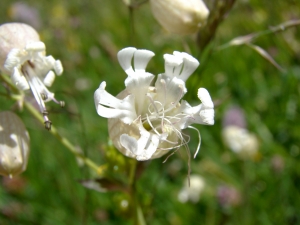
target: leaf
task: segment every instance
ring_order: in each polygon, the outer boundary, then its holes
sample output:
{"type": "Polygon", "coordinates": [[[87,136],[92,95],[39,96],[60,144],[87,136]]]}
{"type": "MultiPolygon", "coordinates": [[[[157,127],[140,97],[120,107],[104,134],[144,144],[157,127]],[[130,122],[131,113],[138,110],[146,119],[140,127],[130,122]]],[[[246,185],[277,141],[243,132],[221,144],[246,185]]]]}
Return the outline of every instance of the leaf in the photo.
{"type": "Polygon", "coordinates": [[[254,50],[264,58],[268,61],[279,70],[282,72],[286,72],[285,71],[266,51],[262,48],[256,45],[254,45],[249,43],[246,45],[254,50]]]}

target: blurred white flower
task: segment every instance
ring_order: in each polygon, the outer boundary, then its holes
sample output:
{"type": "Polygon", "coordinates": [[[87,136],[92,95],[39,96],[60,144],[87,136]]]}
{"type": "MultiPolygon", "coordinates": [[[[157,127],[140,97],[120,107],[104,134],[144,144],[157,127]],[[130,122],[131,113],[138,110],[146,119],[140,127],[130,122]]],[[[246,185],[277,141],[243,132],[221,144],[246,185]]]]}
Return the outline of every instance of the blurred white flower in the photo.
{"type": "Polygon", "coordinates": [[[21,173],[26,170],[29,154],[29,136],[27,131],[23,123],[19,117],[13,113],[8,111],[0,112],[0,174],[4,176],[8,176],[11,178],[16,175],[21,173]]]}
{"type": "Polygon", "coordinates": [[[256,136],[245,129],[237,126],[228,126],[223,129],[222,133],[225,144],[234,152],[241,156],[246,158],[250,157],[251,158],[255,157],[258,151],[259,145],[258,140],[256,136]]]}
{"type": "Polygon", "coordinates": [[[190,201],[193,203],[197,203],[199,201],[201,193],[202,193],[205,187],[205,182],[203,178],[201,176],[197,175],[191,175],[190,178],[190,186],[187,178],[185,181],[183,187],[178,194],[178,200],[183,203],[190,201]]]}
{"type": "Polygon", "coordinates": [[[24,30],[24,24],[12,23],[1,25],[0,28],[0,35],[2,40],[5,39],[0,45],[1,48],[9,49],[4,65],[6,71],[11,74],[11,80],[20,91],[31,89],[32,92],[39,106],[40,111],[43,115],[45,122],[45,127],[50,130],[51,126],[51,122],[48,118],[45,103],[46,102],[51,100],[64,107],[64,102],[55,100],[53,93],[48,90],[46,86],[50,87],[54,81],[56,75],[61,75],[63,71],[63,68],[60,60],[56,60],[51,56],[45,56],[45,44],[37,40],[26,39],[26,35],[22,34],[27,31],[27,26],[30,31],[34,29],[26,25],[24,30]],[[17,42],[20,35],[27,41],[22,40],[24,46],[20,47],[20,43],[16,42],[16,44],[11,40],[16,39],[17,42]]]}
{"type": "Polygon", "coordinates": [[[209,11],[205,4],[202,0],[150,0],[151,9],[154,16],[161,25],[168,31],[172,33],[181,34],[190,34],[194,33],[204,24],[205,24],[209,14],[209,11]]]}
{"type": "MultiPolygon", "coordinates": [[[[182,146],[188,143],[189,137],[181,132],[182,129],[194,127],[189,126],[194,123],[209,125],[214,125],[214,106],[210,96],[207,90],[203,88],[198,89],[198,96],[202,103],[194,107],[190,106],[186,101],[180,101],[186,92],[185,82],[191,74],[195,71],[199,64],[197,60],[186,53],[174,52],[173,55],[167,54],[164,55],[165,63],[165,73],[159,74],[154,86],[150,86],[155,76],[145,71],[145,69],[150,59],[154,56],[153,52],[146,50],[138,50],[132,47],[128,47],[119,51],[118,58],[120,65],[124,69],[128,76],[125,82],[126,88],[115,97],[105,91],[106,82],[102,82],[99,87],[95,92],[94,97],[97,113],[103,117],[108,118],[109,135],[117,149],[127,156],[142,161],[160,157],[173,149],[177,149],[182,146]],[[134,69],[131,64],[133,59],[134,69]]],[[[200,146],[200,142],[195,155],[195,157],[200,146]]]]}
{"type": "Polygon", "coordinates": [[[247,129],[247,126],[244,113],[242,109],[238,106],[231,106],[225,113],[223,119],[223,128],[222,133],[224,144],[239,156],[244,159],[250,158],[255,159],[257,158],[258,154],[259,147],[259,143],[258,139],[255,134],[250,133],[247,129]]]}

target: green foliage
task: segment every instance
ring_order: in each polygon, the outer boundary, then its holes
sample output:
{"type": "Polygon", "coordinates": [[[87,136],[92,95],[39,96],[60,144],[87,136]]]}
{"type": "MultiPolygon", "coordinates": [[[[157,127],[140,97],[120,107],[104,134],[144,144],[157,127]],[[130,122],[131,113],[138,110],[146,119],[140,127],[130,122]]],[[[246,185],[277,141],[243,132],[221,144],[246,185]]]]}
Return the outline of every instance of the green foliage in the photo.
{"type": "MultiPolygon", "coordinates": [[[[133,10],[133,20],[130,20],[130,11],[121,0],[91,1],[41,1],[31,0],[26,3],[39,11],[41,26],[38,30],[47,47],[47,53],[62,61],[64,68],[63,76],[57,78],[51,89],[56,93],[57,98],[66,101],[66,107],[62,110],[52,103],[48,104],[52,122],[63,136],[82,149],[84,154],[100,165],[107,165],[106,172],[101,175],[90,172],[87,167],[78,165],[75,157],[25,110],[18,113],[25,123],[31,138],[31,153],[27,171],[13,181],[2,178],[0,189],[0,224],[41,224],[45,225],[82,224],[125,225],[134,223],[130,219],[134,213],[136,200],[130,197],[129,178],[138,179],[134,186],[147,223],[152,225],[215,224],[237,225],[264,224],[300,224],[300,192],[300,110],[299,106],[300,82],[300,29],[296,26],[280,32],[260,36],[253,43],[266,50],[285,71],[279,71],[270,63],[246,45],[232,46],[221,50],[217,48],[236,37],[264,30],[289,20],[299,18],[300,10],[298,1],[238,1],[220,25],[213,40],[204,50],[198,49],[194,36],[179,36],[166,33],[153,18],[148,2],[133,10]],[[119,65],[116,58],[117,51],[127,46],[148,49],[156,54],[146,69],[155,75],[164,71],[163,54],[178,51],[188,51],[200,61],[201,65],[187,82],[188,92],[184,99],[197,102],[196,94],[199,87],[207,87],[216,105],[214,126],[197,126],[201,133],[201,150],[196,159],[191,159],[192,174],[199,174],[205,179],[205,188],[198,203],[182,203],[176,198],[188,173],[188,161],[185,148],[181,149],[164,163],[164,158],[136,165],[113,148],[108,141],[107,120],[98,116],[95,109],[93,95],[101,81],[107,81],[107,90],[116,95],[123,89],[126,75],[119,65]],[[226,110],[233,105],[239,105],[244,111],[249,131],[256,134],[260,140],[259,155],[255,160],[242,160],[225,146],[222,139],[222,119],[226,110]],[[101,193],[83,187],[80,181],[97,179],[102,176],[112,177],[121,182],[124,188],[101,193]],[[233,187],[240,193],[240,202],[225,206],[219,203],[218,188],[222,185],[233,187]],[[138,173],[132,176],[131,169],[135,165],[138,173]]],[[[0,23],[12,22],[11,6],[15,1],[0,1],[0,23]]],[[[1,111],[12,109],[14,102],[0,95],[1,111]]],[[[190,130],[191,140],[189,144],[192,154],[197,145],[197,134],[190,130]]],[[[4,94],[5,90],[1,85],[0,92],[4,94]]]]}

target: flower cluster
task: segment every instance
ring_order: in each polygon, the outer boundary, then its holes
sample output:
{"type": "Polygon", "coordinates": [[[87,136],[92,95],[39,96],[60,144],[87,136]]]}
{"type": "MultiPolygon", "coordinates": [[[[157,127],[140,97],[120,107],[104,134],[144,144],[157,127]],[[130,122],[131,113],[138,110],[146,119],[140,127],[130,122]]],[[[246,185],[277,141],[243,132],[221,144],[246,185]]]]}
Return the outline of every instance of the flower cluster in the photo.
{"type": "MultiPolygon", "coordinates": [[[[198,66],[199,62],[189,54],[175,51],[173,54],[164,54],[165,66],[165,72],[158,75],[154,86],[151,85],[154,79],[154,75],[145,71],[147,64],[154,55],[153,52],[146,50],[138,50],[132,47],[128,47],[118,52],[118,59],[121,66],[128,76],[125,82],[125,89],[115,97],[110,94],[105,90],[106,84],[104,80],[95,92],[94,96],[97,113],[102,117],[109,118],[108,123],[109,135],[117,149],[125,155],[136,159],[142,161],[160,157],[171,150],[176,149],[187,144],[189,137],[180,130],[187,128],[194,128],[189,125],[195,123],[209,125],[214,125],[214,106],[210,96],[207,90],[203,88],[198,89],[198,97],[202,103],[194,107],[190,106],[189,103],[181,99],[187,91],[185,86],[185,82],[198,66]],[[131,66],[133,60],[134,68],[131,66]]],[[[196,156],[200,146],[200,142],[198,148],[195,154],[196,156]]]]}

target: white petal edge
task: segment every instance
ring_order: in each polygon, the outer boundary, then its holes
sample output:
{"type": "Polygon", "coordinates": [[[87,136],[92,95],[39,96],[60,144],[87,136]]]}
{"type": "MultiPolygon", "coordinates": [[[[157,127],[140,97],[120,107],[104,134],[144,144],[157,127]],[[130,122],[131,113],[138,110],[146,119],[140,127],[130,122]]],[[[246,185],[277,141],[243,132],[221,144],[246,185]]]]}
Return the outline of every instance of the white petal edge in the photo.
{"type": "Polygon", "coordinates": [[[21,74],[19,70],[15,67],[13,72],[11,76],[11,79],[12,81],[16,86],[19,90],[26,90],[30,89],[30,87],[25,77],[21,74]]]}
{"type": "Polygon", "coordinates": [[[53,66],[55,72],[58,76],[62,74],[63,72],[63,68],[62,64],[60,60],[56,60],[54,64],[54,68],[53,66]]]}
{"type": "Polygon", "coordinates": [[[51,69],[46,75],[43,81],[44,84],[49,87],[52,85],[55,79],[55,74],[51,69]]]}
{"type": "Polygon", "coordinates": [[[120,137],[120,142],[123,147],[127,150],[132,152],[136,157],[137,161],[145,161],[150,159],[157,149],[160,139],[158,135],[154,134],[152,134],[145,129],[140,121],[138,126],[139,126],[140,133],[141,137],[137,140],[135,138],[131,137],[127,134],[122,134],[120,137]]]}
{"type": "Polygon", "coordinates": [[[210,95],[208,91],[204,88],[199,88],[198,91],[198,97],[201,101],[203,103],[204,107],[208,109],[212,109],[214,108],[214,104],[213,103],[210,95]]]}
{"type": "Polygon", "coordinates": [[[179,78],[183,80],[184,81],[186,81],[190,76],[197,68],[200,64],[198,60],[192,56],[184,52],[180,52],[174,51],[174,53],[173,53],[175,56],[180,55],[181,58],[182,56],[183,62],[183,69],[181,73],[180,74],[179,78]]]}
{"type": "Polygon", "coordinates": [[[128,124],[132,124],[130,123],[137,118],[134,106],[134,97],[133,95],[129,95],[123,99],[121,100],[115,97],[108,93],[105,89],[106,85],[106,81],[103,81],[95,92],[94,95],[95,104],[97,112],[100,116],[107,118],[117,118],[121,119],[124,123],[128,124]]]}
{"type": "Polygon", "coordinates": [[[168,77],[173,78],[178,76],[182,68],[183,59],[181,57],[168,54],[164,54],[165,66],[165,73],[168,77]]]}
{"type": "Polygon", "coordinates": [[[140,49],[134,52],[134,69],[136,73],[143,72],[145,72],[146,67],[148,64],[150,60],[155,54],[152,51],[140,49]]]}
{"type": "Polygon", "coordinates": [[[134,53],[135,51],[136,53],[137,49],[133,47],[128,47],[123,49],[118,52],[117,56],[119,63],[122,68],[127,74],[128,76],[132,76],[134,73],[131,63],[134,53]]]}
{"type": "Polygon", "coordinates": [[[12,49],[8,54],[6,60],[4,64],[4,66],[9,72],[13,72],[14,68],[15,67],[19,66],[21,62],[20,63],[20,59],[21,51],[18,49],[12,49]]]}
{"type": "Polygon", "coordinates": [[[42,42],[33,42],[29,43],[25,46],[25,50],[29,52],[30,51],[34,51],[38,52],[45,51],[46,48],[44,43],[42,42]]]}

